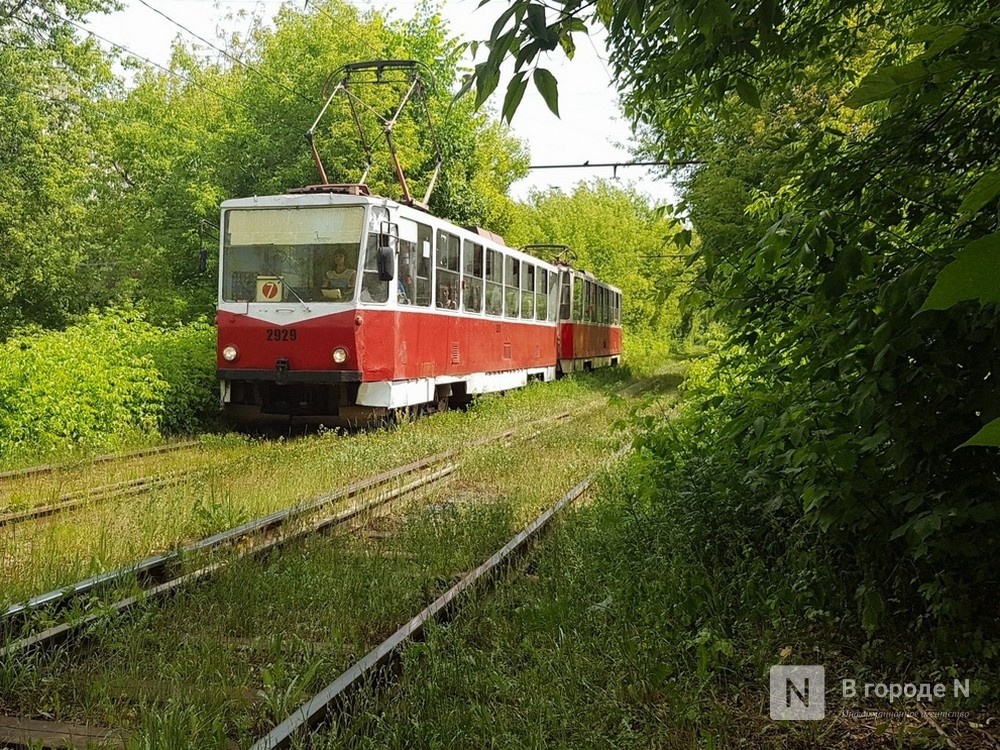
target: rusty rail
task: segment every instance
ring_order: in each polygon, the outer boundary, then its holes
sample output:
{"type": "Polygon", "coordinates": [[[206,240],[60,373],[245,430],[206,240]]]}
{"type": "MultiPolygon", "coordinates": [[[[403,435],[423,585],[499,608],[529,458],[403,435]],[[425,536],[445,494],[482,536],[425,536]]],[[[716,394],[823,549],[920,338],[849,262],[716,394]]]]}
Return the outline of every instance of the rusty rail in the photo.
{"type": "MultiPolygon", "coordinates": [[[[175,452],[201,445],[200,441],[194,440],[169,445],[157,446],[125,453],[102,455],[85,461],[82,465],[93,465],[115,461],[146,457],[152,455],[175,452]]],[[[78,466],[71,464],[46,464],[23,469],[0,472],[0,481],[19,479],[73,469],[78,466]]]]}
{"type": "MultiPolygon", "coordinates": [[[[585,493],[603,469],[599,469],[580,482],[490,557],[368,653],[254,744],[250,750],[280,750],[291,746],[294,738],[304,731],[317,727],[332,714],[346,709],[352,696],[377,673],[398,656],[404,646],[421,636],[426,623],[443,616],[454,606],[462,595],[495,576],[515,557],[525,552],[530,544],[545,528],[554,516],[585,493]]],[[[629,451],[627,447],[619,450],[608,463],[615,461],[629,451]]]]}

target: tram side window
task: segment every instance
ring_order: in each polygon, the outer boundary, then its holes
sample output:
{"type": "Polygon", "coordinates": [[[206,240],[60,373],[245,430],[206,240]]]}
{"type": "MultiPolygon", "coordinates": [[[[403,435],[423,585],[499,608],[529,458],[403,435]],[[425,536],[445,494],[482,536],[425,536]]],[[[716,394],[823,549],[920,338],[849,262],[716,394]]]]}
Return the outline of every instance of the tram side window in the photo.
{"type": "Polygon", "coordinates": [[[615,325],[621,325],[621,294],[617,292],[615,294],[615,325]]]}
{"type": "Polygon", "coordinates": [[[546,320],[548,316],[547,293],[548,295],[548,272],[544,269],[538,269],[536,280],[536,294],[535,298],[536,306],[536,317],[540,320],[546,320]]]}
{"type": "Polygon", "coordinates": [[[503,315],[503,255],[499,251],[488,249],[486,259],[486,314],[498,316],[503,315]]]}
{"type": "Polygon", "coordinates": [[[517,318],[519,315],[519,279],[520,263],[516,258],[509,256],[504,256],[504,262],[505,306],[504,311],[505,317],[512,318],[517,318]]]}
{"type": "Polygon", "coordinates": [[[587,281],[586,284],[586,300],[585,321],[591,323],[596,322],[596,290],[593,282],[587,281]]]}
{"type": "Polygon", "coordinates": [[[437,234],[436,253],[436,307],[444,309],[457,309],[458,305],[460,254],[460,243],[458,237],[439,230],[437,234]]]}
{"type": "Polygon", "coordinates": [[[534,308],[535,266],[529,263],[521,263],[521,317],[527,319],[534,319],[534,308]]]}
{"type": "Polygon", "coordinates": [[[483,285],[483,246],[465,240],[463,244],[462,305],[465,311],[478,313],[482,311],[483,285]]]}
{"type": "MultiPolygon", "coordinates": [[[[559,274],[551,271],[548,275],[548,312],[547,319],[550,321],[555,321],[559,306],[559,274]]],[[[567,316],[568,318],[569,298],[567,295],[567,316]]]]}
{"type": "MultiPolygon", "coordinates": [[[[377,268],[378,246],[378,236],[377,232],[371,232],[368,237],[364,262],[361,291],[359,297],[360,302],[377,303],[384,303],[388,301],[389,295],[389,282],[380,280],[377,268]]],[[[394,245],[396,240],[393,236],[391,241],[394,245]]]]}
{"type": "Polygon", "coordinates": [[[602,324],[607,324],[608,320],[608,300],[607,289],[602,286],[598,286],[599,302],[599,322],[602,324]]]}
{"type": "Polygon", "coordinates": [[[412,269],[413,273],[410,283],[403,280],[411,290],[409,294],[411,304],[428,307],[431,303],[431,270],[432,248],[432,230],[429,226],[417,223],[417,244],[414,262],[412,269]]]}
{"type": "Polygon", "coordinates": [[[414,242],[400,239],[399,243],[398,264],[398,270],[394,284],[399,304],[413,304],[415,289],[413,281],[415,277],[416,266],[417,246],[414,242]]]}
{"type": "Polygon", "coordinates": [[[584,319],[584,297],[585,283],[581,277],[578,276],[573,279],[573,320],[581,323],[584,319]]]}

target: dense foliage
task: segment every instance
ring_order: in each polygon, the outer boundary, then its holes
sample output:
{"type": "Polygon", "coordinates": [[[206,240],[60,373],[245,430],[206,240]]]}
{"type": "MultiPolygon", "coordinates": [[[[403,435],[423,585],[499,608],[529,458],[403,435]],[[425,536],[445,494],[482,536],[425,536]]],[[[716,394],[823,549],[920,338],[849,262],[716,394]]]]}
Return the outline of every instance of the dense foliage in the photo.
{"type": "Polygon", "coordinates": [[[704,334],[701,319],[689,309],[682,309],[681,298],[688,286],[685,280],[690,278],[681,259],[664,241],[671,228],[671,222],[649,204],[648,199],[632,189],[622,189],[604,180],[578,184],[570,195],[557,189],[533,193],[525,203],[518,205],[505,239],[515,247],[534,243],[565,245],[568,251],[538,251],[548,259],[560,252],[576,268],[588,271],[623,291],[622,319],[626,358],[634,366],[639,359],[660,363],[666,354],[690,344],[704,334]]]}
{"type": "MultiPolygon", "coordinates": [[[[821,532],[817,542],[841,559],[862,622],[871,636],[907,632],[929,653],[995,655],[1000,638],[995,610],[993,550],[1000,544],[997,453],[992,447],[960,447],[1000,414],[995,385],[998,357],[995,265],[1000,247],[996,161],[1000,147],[1000,16],[993,3],[940,0],[930,3],[811,0],[790,7],[775,3],[703,3],[686,0],[559,2],[554,16],[529,0],[510,5],[476,74],[481,94],[498,85],[500,61],[511,52],[519,72],[545,50],[572,50],[572,34],[589,22],[603,26],[627,110],[643,131],[648,154],[706,162],[687,175],[685,196],[704,265],[700,294],[732,331],[726,350],[688,404],[699,440],[681,443],[692,458],[725,445],[727,481],[767,499],[767,508],[803,519],[821,532]]],[[[988,431],[973,442],[997,443],[988,431]]],[[[761,509],[746,522],[764,523],[761,509]]]]}
{"type": "Polygon", "coordinates": [[[63,331],[35,331],[14,337],[0,346],[0,359],[5,365],[0,383],[0,458],[4,463],[45,458],[46,454],[111,450],[136,442],[147,442],[166,432],[180,432],[198,427],[215,411],[217,398],[214,356],[214,328],[204,322],[159,329],[134,312],[114,312],[103,315],[91,315],[63,331]]]}

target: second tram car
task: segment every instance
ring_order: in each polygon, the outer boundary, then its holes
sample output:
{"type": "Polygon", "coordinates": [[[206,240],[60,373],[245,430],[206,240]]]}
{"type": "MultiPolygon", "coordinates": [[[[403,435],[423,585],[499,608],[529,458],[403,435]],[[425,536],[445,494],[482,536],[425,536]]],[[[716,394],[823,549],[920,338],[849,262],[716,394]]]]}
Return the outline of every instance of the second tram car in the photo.
{"type": "Polygon", "coordinates": [[[617,364],[621,355],[621,291],[563,263],[553,264],[506,246],[499,237],[483,230],[461,228],[408,205],[369,195],[365,186],[323,186],[282,195],[229,200],[222,205],[218,321],[217,367],[224,410],[235,422],[252,423],[299,417],[330,424],[362,421],[398,408],[425,406],[442,409],[469,401],[476,394],[519,388],[532,379],[551,380],[561,373],[617,364]]]}

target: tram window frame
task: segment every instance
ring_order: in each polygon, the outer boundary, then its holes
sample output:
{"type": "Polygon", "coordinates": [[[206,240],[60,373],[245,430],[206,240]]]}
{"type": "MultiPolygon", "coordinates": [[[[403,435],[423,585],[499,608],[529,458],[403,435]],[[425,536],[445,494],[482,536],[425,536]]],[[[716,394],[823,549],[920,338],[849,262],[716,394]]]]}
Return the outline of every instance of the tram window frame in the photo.
{"type": "Polygon", "coordinates": [[[461,278],[462,292],[462,310],[466,312],[483,313],[484,289],[484,245],[464,240],[462,244],[462,274],[461,278]]]}
{"type": "Polygon", "coordinates": [[[513,255],[504,254],[504,317],[513,319],[520,318],[520,268],[521,262],[513,255]]]}
{"type": "Polygon", "coordinates": [[[548,278],[548,311],[547,320],[551,322],[556,321],[559,311],[560,278],[561,274],[557,271],[549,271],[548,278]]]}
{"type": "Polygon", "coordinates": [[[572,284],[573,300],[573,309],[572,320],[575,322],[584,322],[585,296],[585,282],[582,276],[574,275],[572,284]]]}
{"type": "Polygon", "coordinates": [[[485,311],[487,315],[495,317],[503,317],[504,288],[503,281],[504,255],[501,251],[486,247],[485,286],[485,311]]]}
{"type": "Polygon", "coordinates": [[[520,297],[520,311],[522,319],[534,319],[535,315],[534,308],[534,297],[536,277],[535,266],[531,263],[522,261],[520,276],[521,282],[520,286],[521,290],[520,297]]]}
{"type": "Polygon", "coordinates": [[[431,226],[417,222],[417,238],[415,259],[412,270],[414,271],[409,292],[410,304],[422,307],[430,307],[432,303],[432,291],[433,230],[431,226]]]}
{"type": "MultiPolygon", "coordinates": [[[[390,286],[388,281],[380,279],[378,271],[378,260],[380,235],[375,231],[371,231],[368,236],[362,267],[362,276],[361,291],[358,298],[360,302],[367,304],[384,304],[388,302],[390,295],[390,286]]],[[[395,243],[397,238],[391,237],[391,243],[395,243]]]]}
{"type": "Polygon", "coordinates": [[[435,252],[434,304],[436,308],[447,310],[457,310],[459,305],[460,273],[460,241],[457,236],[438,228],[436,235],[435,252]],[[448,299],[444,300],[441,292],[444,287],[448,289],[448,299]]]}
{"type": "Polygon", "coordinates": [[[395,284],[398,304],[407,305],[412,304],[415,291],[413,284],[414,270],[416,266],[417,243],[400,238],[397,260],[397,271],[395,284]]]}
{"type": "Polygon", "coordinates": [[[547,269],[539,267],[536,271],[535,286],[535,314],[537,320],[548,320],[548,284],[549,272],[547,269]]]}
{"type": "Polygon", "coordinates": [[[594,283],[586,279],[585,283],[584,298],[584,322],[593,323],[595,314],[594,303],[594,283]]]}

